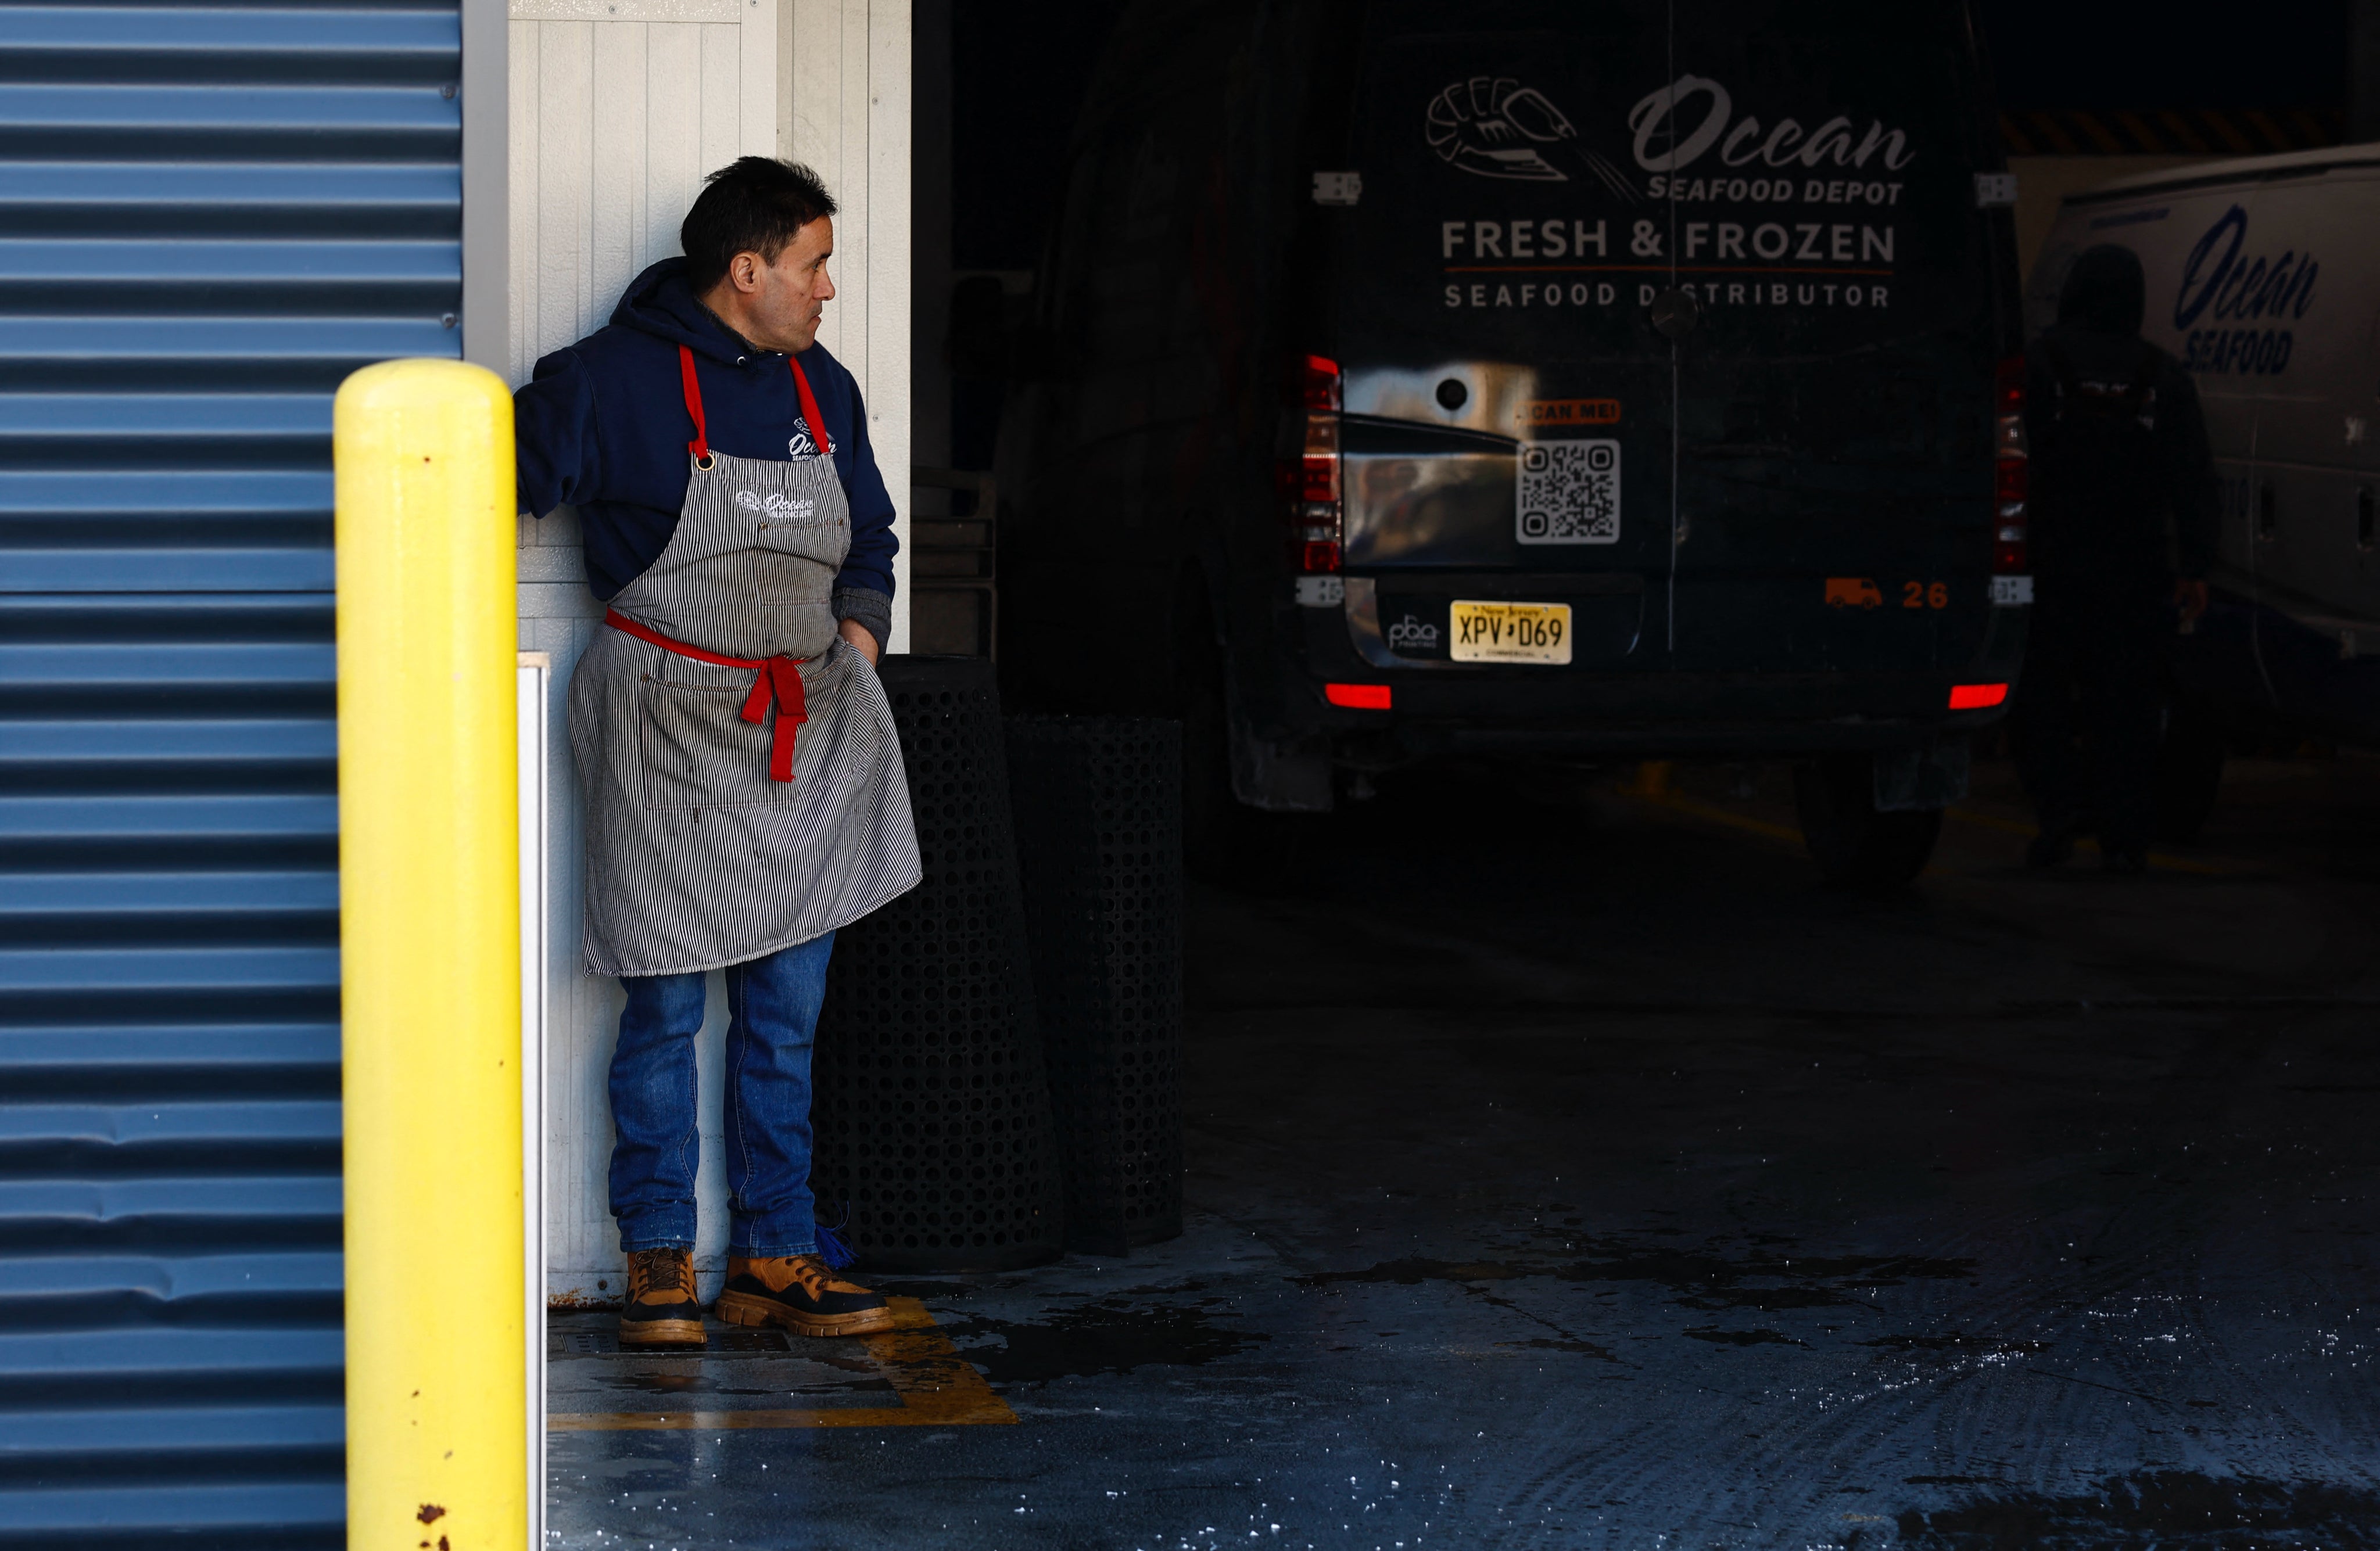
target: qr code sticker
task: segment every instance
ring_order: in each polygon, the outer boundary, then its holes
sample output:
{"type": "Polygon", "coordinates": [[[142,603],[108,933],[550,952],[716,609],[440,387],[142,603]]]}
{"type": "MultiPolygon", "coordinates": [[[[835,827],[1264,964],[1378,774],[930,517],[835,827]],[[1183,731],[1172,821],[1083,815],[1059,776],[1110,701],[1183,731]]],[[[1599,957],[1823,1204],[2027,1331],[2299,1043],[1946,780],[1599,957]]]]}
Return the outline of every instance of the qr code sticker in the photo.
{"type": "Polygon", "coordinates": [[[1621,444],[1615,440],[1563,440],[1522,444],[1517,497],[1517,537],[1521,543],[1615,543],[1620,535],[1621,444]]]}

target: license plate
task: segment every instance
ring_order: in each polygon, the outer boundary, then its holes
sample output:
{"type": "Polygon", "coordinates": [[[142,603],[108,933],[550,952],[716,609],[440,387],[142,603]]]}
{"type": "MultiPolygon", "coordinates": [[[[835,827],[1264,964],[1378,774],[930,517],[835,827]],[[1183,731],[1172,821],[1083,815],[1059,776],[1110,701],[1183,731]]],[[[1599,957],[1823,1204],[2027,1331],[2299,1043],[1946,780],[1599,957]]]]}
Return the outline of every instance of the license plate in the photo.
{"type": "Polygon", "coordinates": [[[1572,662],[1572,610],[1568,604],[1465,600],[1456,600],[1450,604],[1451,657],[1456,661],[1514,662],[1563,665],[1572,662]]]}

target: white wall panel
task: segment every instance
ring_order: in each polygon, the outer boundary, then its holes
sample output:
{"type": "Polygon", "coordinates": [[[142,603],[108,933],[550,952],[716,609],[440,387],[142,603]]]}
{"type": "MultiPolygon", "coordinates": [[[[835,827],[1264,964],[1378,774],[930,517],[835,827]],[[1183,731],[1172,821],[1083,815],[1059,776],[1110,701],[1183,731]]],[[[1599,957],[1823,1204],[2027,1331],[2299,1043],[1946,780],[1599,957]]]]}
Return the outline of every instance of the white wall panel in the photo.
{"type": "MultiPolygon", "coordinates": [[[[785,0],[784,72],[792,87],[782,121],[782,154],[810,164],[825,178],[843,210],[836,222],[836,277],[842,298],[830,309],[820,338],[857,377],[868,407],[868,430],[877,459],[905,522],[911,506],[907,471],[912,461],[909,410],[911,269],[910,209],[911,19],[908,0],[785,0]]],[[[908,648],[908,556],[905,547],[896,561],[892,650],[908,648]]]]}
{"type": "MultiPolygon", "coordinates": [[[[869,321],[865,382],[870,385],[870,430],[894,497],[905,513],[914,504],[907,472],[914,460],[911,429],[912,211],[912,37],[908,0],[893,5],[871,5],[868,32],[866,123],[870,256],[867,287],[862,297],[869,321]]],[[[895,642],[905,650],[907,631],[908,558],[905,550],[896,559],[895,642]]]]}
{"type": "Polygon", "coordinates": [[[695,27],[594,26],[589,139],[588,252],[590,273],[599,276],[633,275],[648,263],[649,75],[658,32],[664,39],[697,32],[695,27]]]}
{"type": "MultiPolygon", "coordinates": [[[[907,0],[511,0],[508,41],[510,223],[509,362],[512,382],[525,382],[538,358],[602,326],[630,278],[678,248],[675,233],[706,173],[747,153],[793,155],[816,164],[845,209],[837,224],[839,293],[821,337],[859,379],[879,461],[905,519],[908,505],[907,0]]],[[[583,859],[565,715],[569,674],[602,613],[585,586],[577,517],[567,510],[520,524],[520,647],[552,656],[549,952],[549,1292],[557,1299],[617,1297],[622,1269],[603,1186],[612,1133],[604,1084],[621,998],[615,983],[579,972],[583,859]]],[[[705,1224],[697,1256],[709,1292],[720,1273],[725,1230],[719,1114],[723,998],[713,975],[710,1017],[700,1045],[705,1163],[698,1191],[705,1224]]],[[[905,599],[896,603],[894,647],[906,645],[905,599]]]]}

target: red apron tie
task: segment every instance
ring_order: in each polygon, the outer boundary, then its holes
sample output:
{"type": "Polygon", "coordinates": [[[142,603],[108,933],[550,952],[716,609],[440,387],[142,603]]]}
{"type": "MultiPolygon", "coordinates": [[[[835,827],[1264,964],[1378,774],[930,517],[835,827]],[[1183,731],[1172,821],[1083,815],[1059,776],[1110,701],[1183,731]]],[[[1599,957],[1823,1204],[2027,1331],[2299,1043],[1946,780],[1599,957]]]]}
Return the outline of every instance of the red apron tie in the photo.
{"type": "Polygon", "coordinates": [[[705,418],[693,355],[689,347],[681,345],[679,350],[684,403],[693,422],[695,436],[687,445],[689,453],[697,463],[707,467],[710,461],[705,418]]]}
{"type": "Polygon", "coordinates": [[[615,611],[607,611],[604,624],[677,655],[716,666],[754,670],[757,674],[741,711],[742,719],[755,725],[762,724],[772,698],[778,711],[772,733],[769,771],[771,781],[792,783],[796,729],[807,721],[806,691],[799,671],[800,660],[783,654],[763,660],[745,660],[712,653],[669,637],[615,611]]]}
{"type": "MultiPolygon", "coordinates": [[[[687,443],[688,451],[698,464],[708,467],[710,456],[707,440],[707,426],[694,357],[690,347],[682,344],[679,347],[683,399],[695,429],[694,439],[687,443]]],[[[787,358],[795,385],[801,416],[820,455],[832,455],[833,448],[823,431],[823,418],[803,369],[790,354],[787,358]]]]}
{"type": "Polygon", "coordinates": [[[789,783],[794,781],[793,765],[796,729],[807,721],[806,691],[796,660],[782,654],[766,660],[741,712],[746,721],[759,725],[772,690],[777,710],[771,749],[770,774],[772,781],[789,783]]]}

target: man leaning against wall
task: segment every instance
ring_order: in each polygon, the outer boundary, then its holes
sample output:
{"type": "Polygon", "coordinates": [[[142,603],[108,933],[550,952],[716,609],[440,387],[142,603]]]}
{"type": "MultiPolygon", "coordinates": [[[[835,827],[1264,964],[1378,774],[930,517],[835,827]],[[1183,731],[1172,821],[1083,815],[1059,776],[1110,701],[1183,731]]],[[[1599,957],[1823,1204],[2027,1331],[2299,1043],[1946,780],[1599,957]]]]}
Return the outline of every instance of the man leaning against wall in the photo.
{"type": "Polygon", "coordinates": [[[521,505],[540,516],[565,503],[580,513],[589,584],[609,612],[571,679],[569,720],[588,846],[584,957],[589,973],[618,976],[626,995],[608,1084],[616,1136],[608,1188],[629,1271],[619,1336],[625,1345],[700,1343],[704,1328],[692,1267],[698,1147],[695,1038],[704,1021],[707,971],[723,969],[728,1005],[724,1138],[731,1215],[728,1278],[714,1310],[721,1321],[837,1337],[890,1327],[886,1301],[836,1274],[842,1256],[818,1225],[809,1181],[812,1044],[835,931],[917,883],[919,861],[890,709],[873,669],[890,630],[894,510],[870,449],[856,380],[815,340],[832,286],[833,199],[808,167],[748,156],[712,175],[683,223],[683,256],[658,262],[630,283],[606,328],[542,359],[516,398],[521,505]]]}

